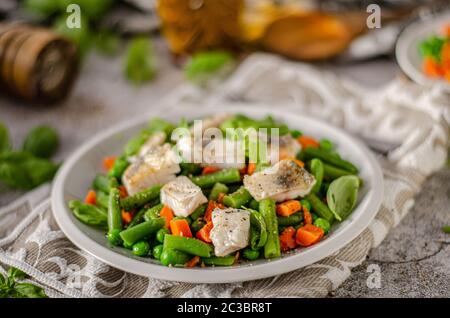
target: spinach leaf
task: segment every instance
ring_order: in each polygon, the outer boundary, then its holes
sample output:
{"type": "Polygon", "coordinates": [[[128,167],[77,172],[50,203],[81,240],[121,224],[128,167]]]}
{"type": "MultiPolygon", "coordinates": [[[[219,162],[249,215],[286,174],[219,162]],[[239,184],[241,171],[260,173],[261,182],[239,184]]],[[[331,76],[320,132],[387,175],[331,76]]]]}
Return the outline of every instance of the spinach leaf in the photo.
{"type": "Polygon", "coordinates": [[[17,293],[16,297],[27,298],[45,298],[47,297],[44,291],[41,287],[34,285],[30,283],[16,283],[14,287],[14,289],[17,293]]]}
{"type": "Polygon", "coordinates": [[[330,185],[327,192],[327,202],[328,206],[333,213],[336,219],[340,221],[346,218],[352,211],[356,203],[358,195],[358,190],[360,185],[360,181],[358,177],[353,175],[349,175],[340,177],[334,180],[330,185]]]}
{"type": "Polygon", "coordinates": [[[126,54],[124,71],[126,76],[129,80],[135,84],[141,84],[151,80],[155,77],[156,73],[156,68],[153,50],[151,43],[148,38],[142,37],[138,37],[133,39],[130,43],[126,54]]]}
{"type": "Polygon", "coordinates": [[[223,51],[210,51],[206,52],[201,52],[193,56],[190,62],[186,65],[184,70],[186,78],[191,81],[195,82],[199,82],[221,70],[227,65],[233,62],[233,57],[230,53],[223,51]]]}
{"type": "Polygon", "coordinates": [[[57,133],[55,129],[51,127],[43,125],[33,128],[28,134],[25,139],[23,146],[23,151],[29,152],[37,157],[48,158],[52,156],[56,151],[58,147],[59,142],[59,138],[57,133]]]}
{"type": "Polygon", "coordinates": [[[98,227],[103,229],[107,229],[107,213],[100,208],[90,204],[86,204],[78,200],[73,200],[69,202],[69,207],[72,211],[75,217],[80,221],[88,225],[98,227]]]}

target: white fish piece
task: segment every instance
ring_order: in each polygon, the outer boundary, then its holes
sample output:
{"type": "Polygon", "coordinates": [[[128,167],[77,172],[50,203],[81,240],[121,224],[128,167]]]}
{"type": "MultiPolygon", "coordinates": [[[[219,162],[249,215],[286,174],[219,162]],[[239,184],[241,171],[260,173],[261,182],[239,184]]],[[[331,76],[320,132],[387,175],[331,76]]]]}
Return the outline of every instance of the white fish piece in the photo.
{"type": "Polygon", "coordinates": [[[270,152],[270,160],[272,164],[274,164],[279,161],[285,159],[291,158],[295,158],[298,153],[302,148],[299,142],[289,134],[282,136],[278,137],[278,142],[273,138],[277,138],[272,136],[270,144],[268,148],[270,152]]]}
{"type": "Polygon", "coordinates": [[[164,132],[154,132],[141,147],[139,151],[139,155],[140,157],[144,157],[147,153],[151,151],[151,149],[155,147],[156,146],[160,146],[164,144],[167,137],[166,133],[164,132]]]}
{"type": "Polygon", "coordinates": [[[162,203],[168,205],[172,210],[176,216],[188,217],[198,206],[209,201],[207,199],[203,194],[201,188],[196,185],[186,176],[178,176],[177,178],[164,185],[161,190],[160,197],[162,203]]]}
{"type": "Polygon", "coordinates": [[[186,136],[181,138],[177,141],[176,148],[177,146],[177,151],[184,162],[195,163],[201,163],[202,161],[203,142],[201,138],[194,139],[194,136],[186,136]]]}
{"type": "Polygon", "coordinates": [[[250,227],[250,215],[249,211],[231,208],[224,209],[216,208],[212,213],[212,219],[213,227],[210,233],[210,235],[215,251],[215,255],[221,257],[226,256],[249,245],[250,227]]]}
{"type": "Polygon", "coordinates": [[[176,156],[170,144],[167,143],[161,146],[155,146],[148,150],[144,157],[139,158],[126,169],[122,178],[122,181],[126,188],[128,193],[132,195],[136,193],[158,184],[164,184],[174,179],[176,174],[180,172],[180,167],[176,160],[176,156]]]}
{"type": "Polygon", "coordinates": [[[293,160],[286,159],[279,162],[273,166],[251,175],[252,176],[246,175],[243,180],[244,186],[257,201],[269,198],[273,199],[278,202],[305,196],[310,192],[316,181],[313,175],[311,175],[308,171],[301,167],[293,160]]]}
{"type": "MultiPolygon", "coordinates": [[[[206,118],[202,119],[202,132],[209,128],[213,128],[218,127],[225,121],[233,117],[233,115],[228,113],[219,113],[206,118]]],[[[194,133],[194,129],[195,127],[194,126],[190,128],[191,132],[194,133]]]]}
{"type": "Polygon", "coordinates": [[[219,138],[214,139],[204,147],[203,154],[203,159],[202,166],[214,166],[222,169],[231,168],[235,168],[240,169],[246,167],[245,160],[245,153],[243,145],[241,141],[224,138],[225,139],[219,138]]]}

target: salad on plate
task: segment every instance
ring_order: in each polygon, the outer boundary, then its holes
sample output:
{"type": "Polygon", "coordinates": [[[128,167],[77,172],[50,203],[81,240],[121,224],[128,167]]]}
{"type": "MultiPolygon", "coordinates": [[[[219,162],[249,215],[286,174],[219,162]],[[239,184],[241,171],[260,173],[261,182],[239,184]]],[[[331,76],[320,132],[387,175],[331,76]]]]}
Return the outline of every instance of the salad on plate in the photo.
{"type": "Polygon", "coordinates": [[[358,200],[358,191],[362,184],[355,165],[341,157],[333,143],[327,139],[316,139],[275,120],[270,116],[258,120],[241,114],[218,114],[213,116],[190,122],[184,119],[176,125],[158,118],[151,119],[148,126],[126,144],[121,154],[104,158],[101,171],[93,179],[92,185],[84,200],[70,200],[68,205],[74,216],[81,222],[105,232],[105,238],[112,248],[125,248],[137,257],[152,257],[167,266],[230,266],[249,260],[278,258],[298,248],[307,248],[332,235],[332,225],[345,220],[352,212],[358,200]]]}

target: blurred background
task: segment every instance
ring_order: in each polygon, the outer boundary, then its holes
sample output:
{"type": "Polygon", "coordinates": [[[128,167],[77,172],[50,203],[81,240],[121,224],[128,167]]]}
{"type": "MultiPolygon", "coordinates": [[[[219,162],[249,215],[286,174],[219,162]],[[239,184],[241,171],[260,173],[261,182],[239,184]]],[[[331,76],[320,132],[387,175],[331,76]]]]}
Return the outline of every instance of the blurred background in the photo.
{"type": "MultiPolygon", "coordinates": [[[[396,62],[395,47],[400,33],[410,24],[421,20],[427,21],[449,9],[449,0],[384,0],[380,1],[328,0],[71,0],[1,0],[0,5],[0,122],[11,139],[13,148],[20,146],[33,127],[46,124],[56,130],[61,141],[54,160],[60,162],[78,145],[97,132],[119,121],[142,114],[178,85],[187,84],[202,90],[220,89],[220,85],[247,56],[256,52],[272,53],[300,63],[307,63],[352,79],[369,88],[378,88],[397,76],[407,77],[396,62]]],[[[448,24],[442,23],[442,34],[428,39],[416,49],[422,53],[423,72],[434,79],[450,80],[450,49],[448,24]]],[[[12,200],[13,196],[8,195],[6,200],[12,200]]]]}

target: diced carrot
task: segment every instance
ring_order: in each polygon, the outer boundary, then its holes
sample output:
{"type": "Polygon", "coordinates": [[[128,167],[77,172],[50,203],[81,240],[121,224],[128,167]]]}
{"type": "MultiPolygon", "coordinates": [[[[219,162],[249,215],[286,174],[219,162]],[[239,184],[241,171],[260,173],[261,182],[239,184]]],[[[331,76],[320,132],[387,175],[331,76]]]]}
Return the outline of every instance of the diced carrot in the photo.
{"type": "Polygon", "coordinates": [[[450,83],[450,70],[447,70],[444,76],[444,79],[450,83]]]}
{"type": "Polygon", "coordinates": [[[320,241],[320,240],[324,235],[324,231],[320,228],[311,224],[307,224],[297,229],[296,238],[296,243],[301,246],[307,247],[312,245],[320,241]]]}
{"type": "Polygon", "coordinates": [[[448,42],[444,44],[441,50],[441,56],[442,66],[444,74],[450,71],[450,42],[448,42]]]}
{"type": "Polygon", "coordinates": [[[296,247],[296,242],[294,236],[295,238],[296,231],[294,227],[290,226],[286,228],[285,228],[283,232],[279,235],[281,249],[284,253],[285,252],[296,247]]]}
{"type": "Polygon", "coordinates": [[[239,169],[239,171],[241,175],[246,174],[247,174],[247,166],[242,167],[244,168],[239,169]]]}
{"type": "Polygon", "coordinates": [[[87,194],[84,201],[89,204],[95,205],[96,203],[96,192],[92,190],[89,190],[87,194]]]}
{"type": "Polygon", "coordinates": [[[310,212],[306,206],[303,206],[303,214],[304,224],[311,224],[313,223],[312,216],[310,212]]]}
{"type": "Polygon", "coordinates": [[[216,172],[220,170],[220,168],[213,166],[207,166],[205,167],[204,167],[202,171],[202,175],[210,174],[216,172]]]}
{"type": "Polygon", "coordinates": [[[302,209],[301,208],[301,203],[297,200],[288,200],[277,205],[276,210],[277,214],[281,216],[288,216],[297,212],[302,209]]]}
{"type": "Polygon", "coordinates": [[[115,156],[108,156],[110,157],[105,157],[103,160],[103,168],[107,171],[109,171],[114,165],[116,158],[115,156]]]}
{"type": "Polygon", "coordinates": [[[213,225],[212,221],[208,221],[196,234],[196,238],[201,240],[207,243],[211,243],[212,241],[210,237],[210,233],[213,227],[213,225]]]}
{"type": "Polygon", "coordinates": [[[218,203],[223,203],[223,200],[226,194],[222,192],[220,193],[219,194],[217,200],[218,203]]]}
{"type": "Polygon", "coordinates": [[[297,140],[302,146],[304,148],[311,147],[318,148],[320,144],[319,143],[316,139],[313,138],[308,136],[303,135],[299,137],[298,136],[297,140]]]}
{"type": "Polygon", "coordinates": [[[248,175],[252,175],[256,170],[257,165],[255,164],[257,163],[249,163],[247,169],[247,173],[248,175]]]}
{"type": "Polygon", "coordinates": [[[170,222],[170,229],[172,234],[177,236],[192,237],[192,235],[188,222],[184,219],[172,219],[170,222]]]}
{"type": "Polygon", "coordinates": [[[174,214],[170,207],[166,205],[164,205],[160,212],[160,217],[166,218],[165,219],[165,228],[169,228],[170,224],[170,221],[174,218],[174,214]]]}
{"type": "Polygon", "coordinates": [[[120,192],[120,198],[122,198],[122,199],[127,197],[128,195],[128,193],[125,186],[121,185],[118,188],[120,192]]]}
{"type": "Polygon", "coordinates": [[[133,212],[129,212],[124,210],[123,209],[121,213],[122,221],[125,225],[127,225],[132,221],[133,217],[133,212]]]}
{"type": "Polygon", "coordinates": [[[440,66],[433,58],[429,57],[425,57],[423,63],[423,70],[424,74],[430,77],[438,77],[442,75],[442,70],[440,66]]]}
{"type": "Polygon", "coordinates": [[[195,267],[198,263],[199,265],[199,263],[201,259],[199,256],[194,256],[194,257],[187,262],[186,261],[185,267],[190,268],[195,267]]]}
{"type": "Polygon", "coordinates": [[[203,218],[208,222],[212,220],[212,213],[214,209],[219,208],[224,208],[224,205],[221,203],[215,202],[217,201],[210,200],[207,207],[203,218]]]}

